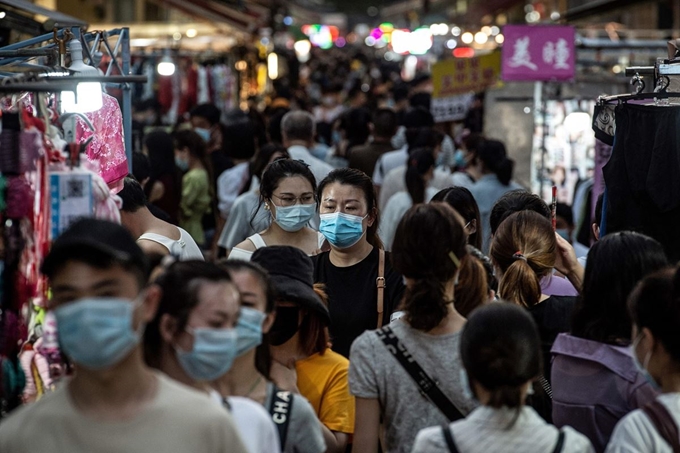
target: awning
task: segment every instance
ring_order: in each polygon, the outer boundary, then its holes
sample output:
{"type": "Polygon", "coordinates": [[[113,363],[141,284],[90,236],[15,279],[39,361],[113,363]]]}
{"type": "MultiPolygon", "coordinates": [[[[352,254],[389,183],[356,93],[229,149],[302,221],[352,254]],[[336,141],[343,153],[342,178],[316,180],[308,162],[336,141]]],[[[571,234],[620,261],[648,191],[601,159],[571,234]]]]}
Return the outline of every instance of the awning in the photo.
{"type": "Polygon", "coordinates": [[[87,25],[87,22],[62,13],[57,11],[51,10],[34,4],[28,1],[22,0],[0,0],[0,7],[9,7],[30,14],[44,16],[49,20],[53,21],[58,28],[62,28],[72,26],[83,26],[87,25]]]}
{"type": "Polygon", "coordinates": [[[218,23],[224,23],[238,30],[246,32],[251,32],[258,28],[265,16],[259,12],[254,8],[250,9],[246,6],[241,10],[234,9],[226,4],[210,0],[152,0],[156,3],[174,8],[196,18],[210,21],[218,23]]]}

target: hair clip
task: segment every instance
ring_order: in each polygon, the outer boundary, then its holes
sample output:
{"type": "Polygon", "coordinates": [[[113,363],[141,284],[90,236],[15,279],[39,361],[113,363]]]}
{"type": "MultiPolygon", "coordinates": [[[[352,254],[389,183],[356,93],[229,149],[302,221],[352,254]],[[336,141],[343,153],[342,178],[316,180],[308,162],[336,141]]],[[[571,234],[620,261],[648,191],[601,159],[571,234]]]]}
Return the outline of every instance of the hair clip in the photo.
{"type": "Polygon", "coordinates": [[[456,268],[460,268],[460,261],[457,256],[452,252],[454,251],[450,251],[448,254],[449,257],[456,267],[456,268]]]}
{"type": "Polygon", "coordinates": [[[513,256],[514,259],[518,259],[522,260],[527,261],[527,259],[521,251],[517,251],[513,256]]]}

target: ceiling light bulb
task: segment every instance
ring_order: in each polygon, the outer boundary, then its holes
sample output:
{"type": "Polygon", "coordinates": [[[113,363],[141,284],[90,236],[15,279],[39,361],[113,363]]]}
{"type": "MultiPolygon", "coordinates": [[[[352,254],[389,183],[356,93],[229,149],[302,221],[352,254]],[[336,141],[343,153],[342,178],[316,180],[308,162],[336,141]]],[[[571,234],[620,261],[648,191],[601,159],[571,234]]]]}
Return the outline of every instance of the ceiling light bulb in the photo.
{"type": "Polygon", "coordinates": [[[157,71],[159,75],[164,76],[172,76],[176,70],[176,66],[172,59],[171,55],[169,50],[166,50],[163,56],[157,66],[157,71]]]}

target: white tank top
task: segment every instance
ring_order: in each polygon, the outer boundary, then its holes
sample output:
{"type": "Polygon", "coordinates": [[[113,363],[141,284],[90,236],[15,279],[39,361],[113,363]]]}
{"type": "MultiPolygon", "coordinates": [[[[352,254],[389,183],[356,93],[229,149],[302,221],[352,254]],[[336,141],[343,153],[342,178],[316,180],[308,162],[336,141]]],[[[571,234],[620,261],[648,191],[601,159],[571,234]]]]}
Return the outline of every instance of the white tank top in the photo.
{"type": "Polygon", "coordinates": [[[146,233],[139,237],[138,240],[147,240],[155,242],[167,248],[170,254],[181,261],[194,260],[204,260],[203,254],[193,238],[184,229],[177,227],[180,233],[180,239],[178,240],[171,239],[165,236],[153,233],[146,233]]]}
{"type": "MultiPolygon", "coordinates": [[[[237,260],[250,261],[254,251],[250,251],[234,247],[231,251],[228,257],[228,260],[237,260]]],[[[264,241],[261,235],[258,233],[246,238],[255,246],[256,250],[262,248],[267,247],[267,245],[264,241]]],[[[321,249],[325,241],[325,237],[321,233],[317,233],[318,235],[318,249],[321,249]]]]}

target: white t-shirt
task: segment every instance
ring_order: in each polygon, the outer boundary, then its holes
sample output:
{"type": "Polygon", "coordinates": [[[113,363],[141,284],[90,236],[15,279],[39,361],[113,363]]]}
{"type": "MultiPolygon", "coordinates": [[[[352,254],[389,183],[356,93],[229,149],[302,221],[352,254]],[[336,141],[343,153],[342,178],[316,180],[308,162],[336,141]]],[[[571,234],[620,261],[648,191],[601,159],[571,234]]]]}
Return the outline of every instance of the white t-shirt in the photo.
{"type": "Polygon", "coordinates": [[[62,386],[36,403],[20,408],[0,424],[0,453],[34,453],[38,452],[63,453],[148,453],[152,452],[175,453],[249,453],[239,435],[233,418],[226,410],[216,407],[208,396],[172,380],[161,373],[157,373],[158,387],[155,399],[129,420],[114,422],[99,420],[81,413],[74,405],[69,395],[67,385],[62,386]]]}
{"type": "MultiPolygon", "coordinates": [[[[236,424],[239,433],[249,453],[280,453],[281,449],[278,432],[270,415],[263,406],[247,398],[242,397],[230,396],[227,400],[230,412],[236,424]]],[[[224,407],[223,399],[219,393],[213,391],[210,396],[216,403],[224,407]]]]}
{"type": "MultiPolygon", "coordinates": [[[[515,410],[508,408],[496,409],[485,406],[476,409],[465,418],[449,425],[455,445],[461,453],[509,452],[534,453],[548,453],[553,451],[558,442],[559,432],[557,428],[547,423],[531,408],[524,406],[511,428],[507,429],[515,417],[515,410]]],[[[423,453],[448,453],[450,449],[446,445],[441,425],[420,430],[416,438],[412,452],[423,453]]],[[[569,427],[565,427],[562,453],[595,453],[589,439],[569,427]]]]}
{"type": "Polygon", "coordinates": [[[218,209],[223,219],[228,219],[232,207],[235,201],[241,192],[244,186],[247,182],[250,175],[249,168],[249,162],[245,162],[237,164],[233,167],[226,170],[218,177],[217,182],[218,209]]]}
{"type": "Polygon", "coordinates": [[[334,168],[331,165],[313,156],[305,146],[294,145],[288,148],[288,151],[291,159],[301,161],[308,165],[310,170],[315,177],[317,186],[334,168]]]}
{"type": "MultiPolygon", "coordinates": [[[[606,450],[606,453],[636,453],[643,452],[666,453],[672,453],[672,448],[662,437],[658,432],[648,416],[640,409],[630,413],[620,420],[615,429],[606,450]]],[[[674,418],[676,425],[680,426],[680,393],[669,393],[661,395],[656,399],[662,403],[674,418]]]]}
{"type": "Polygon", "coordinates": [[[146,240],[158,243],[168,249],[169,253],[180,261],[193,260],[198,260],[203,261],[204,259],[203,253],[189,233],[184,230],[184,229],[177,227],[180,233],[180,240],[174,240],[165,236],[153,233],[145,233],[136,240],[146,240]]]}

